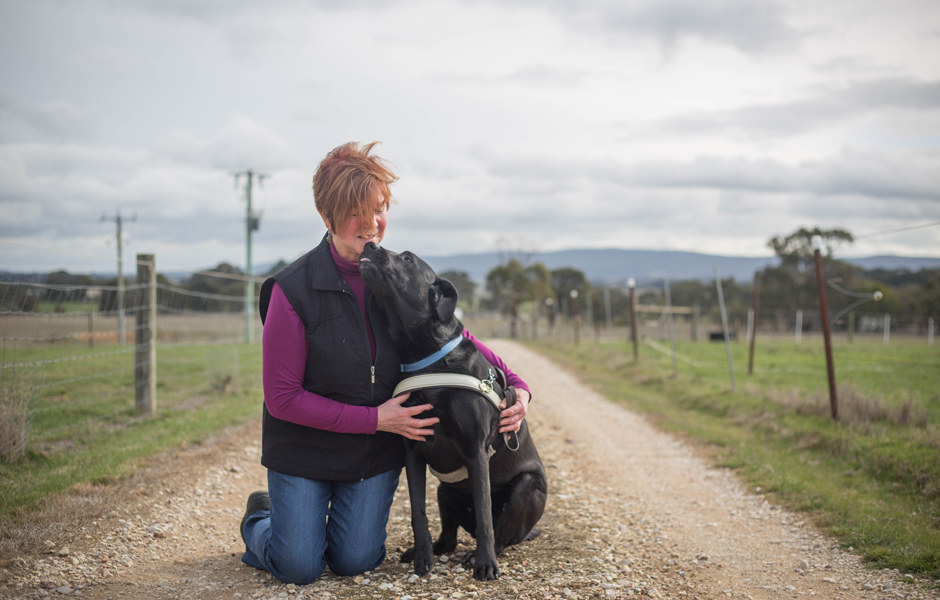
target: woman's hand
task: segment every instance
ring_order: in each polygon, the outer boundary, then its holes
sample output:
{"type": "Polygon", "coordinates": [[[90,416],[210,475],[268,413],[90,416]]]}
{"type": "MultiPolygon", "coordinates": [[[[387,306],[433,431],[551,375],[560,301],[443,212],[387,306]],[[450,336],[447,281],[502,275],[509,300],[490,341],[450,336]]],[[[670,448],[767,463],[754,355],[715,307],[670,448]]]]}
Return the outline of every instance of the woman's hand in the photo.
{"type": "Polygon", "coordinates": [[[517,398],[512,407],[506,408],[507,400],[504,398],[500,405],[501,410],[500,433],[506,433],[520,430],[522,420],[526,417],[527,412],[527,408],[530,398],[529,392],[522,388],[516,388],[517,398]]]}
{"type": "Polygon", "coordinates": [[[378,407],[378,418],[377,431],[384,431],[394,433],[416,441],[425,441],[425,436],[433,435],[432,425],[439,422],[439,418],[435,417],[420,419],[413,418],[419,414],[432,408],[432,404],[410,407],[401,406],[410,396],[410,392],[393,398],[387,401],[378,407]]]}

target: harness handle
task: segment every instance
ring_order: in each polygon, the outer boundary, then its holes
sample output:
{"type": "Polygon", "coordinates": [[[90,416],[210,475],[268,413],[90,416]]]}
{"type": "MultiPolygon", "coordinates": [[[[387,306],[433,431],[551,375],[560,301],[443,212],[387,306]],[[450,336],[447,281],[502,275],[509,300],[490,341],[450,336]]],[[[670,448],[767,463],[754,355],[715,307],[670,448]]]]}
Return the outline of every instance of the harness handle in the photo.
{"type": "MultiPolygon", "coordinates": [[[[511,431],[513,432],[504,433],[504,441],[506,446],[510,451],[514,452],[518,451],[520,447],[520,443],[518,438],[517,431],[511,431]]],[[[505,387],[505,396],[507,403],[507,408],[513,406],[517,400],[517,393],[515,387],[505,387]]]]}

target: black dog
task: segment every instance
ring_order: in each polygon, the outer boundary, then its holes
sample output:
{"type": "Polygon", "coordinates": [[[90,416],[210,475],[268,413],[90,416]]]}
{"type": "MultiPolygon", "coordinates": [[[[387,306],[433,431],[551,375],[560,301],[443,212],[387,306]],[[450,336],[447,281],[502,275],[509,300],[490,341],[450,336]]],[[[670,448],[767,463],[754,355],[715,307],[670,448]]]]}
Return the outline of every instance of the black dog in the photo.
{"type": "MultiPolygon", "coordinates": [[[[473,565],[474,577],[482,582],[499,576],[496,557],[505,547],[533,538],[539,533],[535,526],[544,511],[547,494],[547,481],[544,469],[524,419],[518,432],[519,451],[510,451],[503,436],[498,435],[500,411],[481,394],[470,390],[438,387],[413,392],[405,406],[432,404],[433,411],[420,417],[436,416],[441,420],[433,426],[434,434],[423,442],[406,439],[406,472],[409,489],[415,545],[402,556],[403,563],[414,559],[416,575],[427,574],[437,554],[448,553],[456,548],[458,527],[462,527],[477,539],[477,549],[463,558],[464,565],[473,565]],[[438,473],[449,474],[464,468],[470,477],[451,483],[442,482],[437,491],[442,527],[440,536],[432,546],[425,506],[426,465],[438,473]],[[496,451],[488,458],[488,447],[496,451]]],[[[368,243],[358,263],[363,279],[388,317],[390,331],[405,361],[412,364],[435,354],[451,341],[458,345],[447,354],[415,373],[458,373],[489,381],[493,368],[468,339],[462,337],[463,325],[454,315],[458,292],[448,280],[440,279],[426,263],[410,252],[394,253],[368,243]]]]}

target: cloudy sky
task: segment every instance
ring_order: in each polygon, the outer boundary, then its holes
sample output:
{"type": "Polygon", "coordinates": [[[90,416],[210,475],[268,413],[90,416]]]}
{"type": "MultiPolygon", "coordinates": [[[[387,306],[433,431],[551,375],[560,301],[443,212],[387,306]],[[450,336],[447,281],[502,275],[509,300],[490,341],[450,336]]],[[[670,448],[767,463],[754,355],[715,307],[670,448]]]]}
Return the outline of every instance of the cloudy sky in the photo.
{"type": "MultiPolygon", "coordinates": [[[[547,250],[603,247],[686,250],[729,255],[767,256],[766,239],[806,226],[843,227],[858,235],[940,221],[940,4],[933,0],[501,0],[196,0],[0,1],[0,240],[0,270],[113,271],[114,223],[100,221],[102,213],[138,216],[126,226],[129,253],[156,253],[159,270],[200,269],[225,261],[244,265],[244,204],[230,173],[251,168],[271,175],[254,199],[264,216],[255,238],[255,264],[297,257],[318,242],[324,228],[313,206],[310,181],[317,164],[330,149],[347,141],[374,141],[400,176],[385,246],[432,256],[508,248],[547,250]]],[[[940,226],[860,239],[843,254],[940,256],[940,226]]]]}

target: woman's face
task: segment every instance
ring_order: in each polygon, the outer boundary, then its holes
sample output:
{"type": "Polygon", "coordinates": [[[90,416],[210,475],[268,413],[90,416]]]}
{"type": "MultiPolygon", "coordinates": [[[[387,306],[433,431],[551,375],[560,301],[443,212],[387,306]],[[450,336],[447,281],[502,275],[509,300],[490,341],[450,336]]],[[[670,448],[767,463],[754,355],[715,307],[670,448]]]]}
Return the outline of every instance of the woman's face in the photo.
{"type": "Polygon", "coordinates": [[[379,245],[384,237],[387,221],[388,212],[382,193],[377,191],[373,213],[366,215],[356,214],[351,217],[345,225],[334,230],[330,226],[328,220],[324,217],[324,223],[331,232],[334,246],[341,257],[352,262],[357,262],[365,246],[369,241],[379,245]]]}

